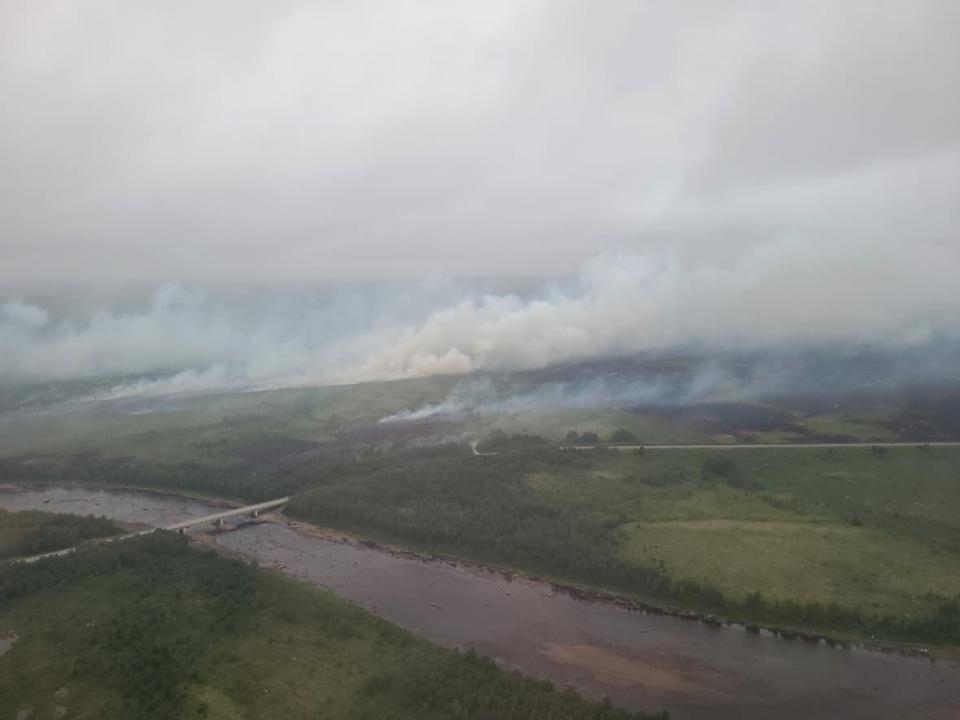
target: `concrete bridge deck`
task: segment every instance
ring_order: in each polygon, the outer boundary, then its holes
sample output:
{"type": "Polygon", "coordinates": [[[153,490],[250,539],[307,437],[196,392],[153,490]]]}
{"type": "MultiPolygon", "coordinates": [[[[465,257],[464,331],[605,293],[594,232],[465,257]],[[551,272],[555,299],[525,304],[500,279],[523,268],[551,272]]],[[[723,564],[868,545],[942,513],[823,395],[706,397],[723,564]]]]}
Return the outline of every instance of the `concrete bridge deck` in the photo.
{"type": "MultiPolygon", "coordinates": [[[[201,525],[212,524],[219,524],[227,518],[245,515],[256,517],[262,512],[280,507],[289,502],[290,497],[285,497],[252,505],[234,508],[204,516],[162,526],[154,527],[123,534],[92,540],[85,544],[114,542],[145,535],[161,530],[175,531],[182,533],[189,528],[201,525]]],[[[80,545],[24,558],[13,558],[0,563],[29,563],[48,558],[62,556],[73,553],[80,545]]]]}
{"type": "Polygon", "coordinates": [[[238,508],[233,508],[205,516],[167,525],[159,529],[175,531],[180,531],[194,526],[215,523],[227,518],[244,515],[255,517],[261,512],[281,507],[289,502],[290,496],[238,508]]]}

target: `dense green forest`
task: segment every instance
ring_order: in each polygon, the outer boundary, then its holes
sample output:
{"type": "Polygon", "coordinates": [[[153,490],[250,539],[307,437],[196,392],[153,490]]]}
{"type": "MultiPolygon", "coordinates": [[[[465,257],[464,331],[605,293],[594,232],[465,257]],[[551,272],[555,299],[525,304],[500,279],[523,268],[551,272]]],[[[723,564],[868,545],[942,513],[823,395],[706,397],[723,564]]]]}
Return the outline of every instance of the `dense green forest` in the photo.
{"type": "Polygon", "coordinates": [[[746,621],[853,637],[942,644],[960,644],[960,598],[952,572],[960,546],[957,451],[925,447],[876,452],[866,449],[739,450],[737,456],[706,451],[565,451],[537,436],[495,434],[482,443],[483,456],[457,444],[410,447],[384,452],[374,449],[315,460],[291,469],[121,460],[79,459],[22,464],[14,460],[0,461],[0,480],[85,481],[197,491],[252,501],[293,494],[288,513],[315,523],[420,548],[503,565],[653,602],[746,621]],[[729,581],[755,553],[740,541],[761,531],[775,538],[779,551],[732,590],[729,581]],[[802,574],[796,567],[811,550],[793,537],[815,537],[820,554],[851,558],[831,576],[814,577],[810,572],[826,573],[836,562],[808,562],[802,574]],[[903,575],[891,574],[891,551],[902,549],[903,575]],[[689,561],[707,556],[720,558],[697,574],[689,561]],[[703,535],[701,545],[689,545],[716,518],[721,530],[703,535]],[[703,551],[707,548],[731,548],[724,557],[703,551]],[[823,587],[831,590],[820,594],[804,591],[823,587]]]}
{"type": "MultiPolygon", "coordinates": [[[[292,482],[309,488],[296,495],[288,511],[322,525],[356,530],[360,532],[572,580],[595,587],[749,621],[843,633],[949,644],[960,642],[960,598],[943,597],[926,617],[909,617],[873,613],[847,605],[766,599],[760,589],[743,597],[728,597],[714,583],[675,578],[662,563],[643,566],[626,560],[621,553],[622,529],[631,518],[626,505],[599,505],[580,501],[568,491],[560,502],[550,502],[530,481],[530,477],[572,475],[589,479],[588,471],[605,467],[603,454],[562,451],[536,437],[515,436],[508,442],[496,442],[497,454],[474,457],[465,462],[462,450],[454,446],[423,448],[397,455],[371,456],[364,460],[310,471],[310,482],[292,482]]],[[[697,477],[690,478],[675,466],[655,476],[638,475],[627,482],[664,486],[683,482],[709,488],[717,485],[760,493],[765,488],[747,476],[733,458],[705,455],[697,477]]],[[[643,463],[643,455],[635,455],[636,463],[643,463]]]]}
{"type": "Polygon", "coordinates": [[[295,476],[283,471],[261,472],[240,464],[221,465],[191,461],[169,462],[127,458],[118,459],[93,456],[51,456],[26,463],[18,459],[0,459],[0,482],[76,483],[151,488],[206,494],[211,496],[258,502],[291,493],[309,483],[309,477],[295,476]]]}
{"type": "Polygon", "coordinates": [[[0,560],[13,557],[23,557],[74,546],[84,540],[111,535],[121,531],[116,524],[104,518],[91,516],[83,517],[74,515],[36,511],[10,512],[0,509],[0,560]]]}
{"type": "Polygon", "coordinates": [[[451,718],[630,720],[667,716],[630,713],[500,668],[488,659],[438,648],[331,595],[243,563],[189,547],[185,539],[165,532],[112,544],[85,548],[68,557],[0,568],[0,632],[15,632],[20,638],[0,660],[0,709],[34,709],[34,717],[50,717],[60,705],[73,717],[160,720],[188,717],[232,717],[239,708],[250,718],[340,718],[412,720],[451,718]]]}

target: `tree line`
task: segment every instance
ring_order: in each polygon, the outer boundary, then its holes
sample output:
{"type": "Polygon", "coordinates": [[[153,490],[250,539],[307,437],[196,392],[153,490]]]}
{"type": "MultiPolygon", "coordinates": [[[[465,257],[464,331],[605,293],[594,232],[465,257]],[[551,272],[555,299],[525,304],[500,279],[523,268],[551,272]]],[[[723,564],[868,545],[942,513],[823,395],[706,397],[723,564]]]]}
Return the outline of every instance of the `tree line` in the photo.
{"type": "Polygon", "coordinates": [[[89,515],[85,517],[67,514],[32,511],[10,512],[0,509],[0,559],[29,556],[74,546],[85,540],[116,534],[121,530],[115,523],[105,518],[89,515]]]}
{"type": "MultiPolygon", "coordinates": [[[[483,561],[512,565],[531,572],[567,578],[580,583],[753,622],[790,625],[924,642],[960,642],[960,615],[955,610],[958,599],[944,597],[936,613],[918,617],[882,616],[845,606],[773,600],[758,596],[747,599],[728,597],[715,585],[671,577],[663,564],[641,566],[621,560],[619,528],[631,519],[615,509],[599,512],[545,503],[526,479],[533,473],[591,469],[601,457],[595,453],[567,452],[541,437],[498,432],[486,437],[480,447],[497,453],[465,459],[466,448],[455,443],[405,448],[386,453],[373,448],[344,457],[325,459],[284,472],[251,472],[240,467],[192,463],[164,464],[144,461],[22,464],[12,460],[0,461],[0,480],[83,481],[194,490],[255,502],[283,495],[294,496],[287,512],[315,523],[483,561]]],[[[702,482],[722,482],[736,488],[750,489],[754,486],[729,455],[706,457],[700,471],[702,482]]]]}
{"type": "MultiPolygon", "coordinates": [[[[60,613],[71,621],[46,631],[57,636],[58,653],[74,647],[77,656],[68,658],[72,674],[88,683],[98,683],[116,690],[123,702],[116,716],[129,720],[172,720],[184,717],[188,709],[202,718],[210,710],[205,703],[187,705],[187,687],[202,687],[207,681],[205,658],[243,633],[272,627],[264,618],[278,618],[288,632],[308,632],[333,655],[361,659],[362,681],[353,689],[347,717],[357,720],[538,720],[667,720],[667,713],[647,714],[616,709],[608,702],[589,701],[574,692],[506,670],[470,651],[463,653],[440,648],[326,593],[265,573],[247,564],[188,547],[185,537],[161,532],[119,543],[84,548],[67,558],[54,558],[27,565],[0,567],[0,615],[17,600],[52,593],[62,603],[73,602],[70,590],[82,586],[99,588],[111,601],[96,604],[97,622],[78,623],[79,612],[60,604],[60,613]]],[[[220,685],[214,692],[226,692],[239,705],[250,690],[251,678],[239,678],[235,685],[220,685]]],[[[14,708],[28,698],[18,697],[16,683],[6,687],[0,681],[0,705],[6,697],[14,708]]],[[[317,717],[331,717],[323,705],[315,709],[317,717]]]]}
{"type": "MultiPolygon", "coordinates": [[[[936,613],[923,617],[882,616],[841,605],[772,600],[757,593],[744,599],[727,596],[713,584],[671,577],[663,563],[641,566],[620,559],[620,528],[631,519],[617,510],[598,511],[546,503],[526,480],[531,474],[590,468],[598,457],[593,453],[565,452],[544,440],[526,435],[497,441],[498,453],[464,460],[463,448],[452,445],[413,449],[356,461],[300,470],[311,479],[293,499],[287,511],[315,523],[483,561],[514,566],[533,573],[566,578],[590,586],[639,595],[667,605],[681,605],[709,613],[775,625],[789,625],[929,642],[960,643],[960,615],[956,611],[958,599],[945,598],[936,613]]],[[[729,456],[706,457],[701,468],[701,482],[722,482],[741,489],[754,485],[729,456]]]]}

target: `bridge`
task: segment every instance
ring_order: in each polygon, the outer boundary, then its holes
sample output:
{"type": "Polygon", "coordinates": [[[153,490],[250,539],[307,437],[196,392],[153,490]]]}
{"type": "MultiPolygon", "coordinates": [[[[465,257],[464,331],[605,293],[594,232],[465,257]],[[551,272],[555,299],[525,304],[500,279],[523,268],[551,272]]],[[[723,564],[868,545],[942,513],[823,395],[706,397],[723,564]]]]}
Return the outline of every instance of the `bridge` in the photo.
{"type": "MultiPolygon", "coordinates": [[[[183,535],[188,528],[211,524],[222,528],[223,520],[232,517],[247,516],[255,519],[262,512],[282,507],[289,502],[290,497],[284,497],[252,505],[234,508],[197,518],[190,519],[163,526],[153,527],[124,534],[97,539],[88,542],[93,543],[103,543],[114,542],[150,534],[160,530],[173,531],[183,535]]],[[[1,563],[29,563],[48,558],[62,556],[73,553],[80,545],[24,558],[14,558],[1,563]]]]}
{"type": "Polygon", "coordinates": [[[190,519],[158,528],[171,531],[176,531],[182,534],[189,528],[201,525],[212,524],[221,526],[224,519],[245,515],[255,519],[262,512],[284,506],[289,502],[290,496],[277,499],[243,507],[230,509],[198,518],[190,519]]]}

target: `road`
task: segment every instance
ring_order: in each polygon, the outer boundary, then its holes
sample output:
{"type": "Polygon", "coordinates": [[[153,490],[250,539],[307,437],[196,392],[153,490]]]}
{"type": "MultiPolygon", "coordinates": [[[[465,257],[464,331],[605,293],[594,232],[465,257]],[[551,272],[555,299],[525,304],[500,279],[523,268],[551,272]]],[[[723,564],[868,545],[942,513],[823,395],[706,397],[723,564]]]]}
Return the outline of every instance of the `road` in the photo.
{"type": "MultiPolygon", "coordinates": [[[[102,543],[119,541],[152,533],[161,530],[176,531],[181,532],[191,527],[215,523],[230,517],[245,515],[256,517],[260,512],[281,507],[290,501],[289,496],[248,506],[233,508],[204,516],[162,526],[149,528],[119,535],[111,536],[90,541],[96,543],[102,543]]],[[[74,552],[80,545],[23,558],[14,558],[3,562],[10,563],[30,563],[47,558],[63,556],[74,552]]]]}
{"type": "MultiPolygon", "coordinates": [[[[727,450],[774,449],[800,449],[863,448],[883,447],[887,448],[902,447],[960,447],[960,441],[948,442],[857,442],[835,443],[770,443],[762,444],[758,443],[750,444],[744,443],[718,444],[659,444],[637,445],[604,445],[603,447],[620,450],[727,450]]],[[[598,445],[562,445],[560,449],[589,450],[597,449],[598,445]]]]}
{"type": "Polygon", "coordinates": [[[213,523],[233,516],[248,515],[255,517],[262,511],[268,510],[283,506],[289,502],[290,496],[238,508],[234,508],[205,516],[163,526],[164,530],[178,531],[194,526],[213,523]]]}

